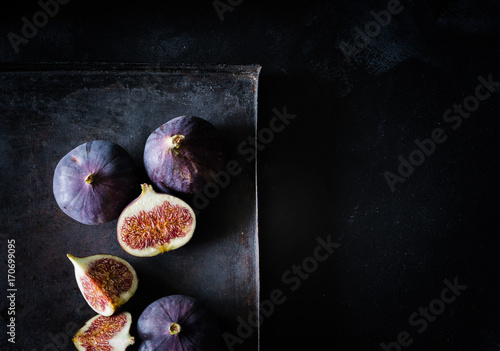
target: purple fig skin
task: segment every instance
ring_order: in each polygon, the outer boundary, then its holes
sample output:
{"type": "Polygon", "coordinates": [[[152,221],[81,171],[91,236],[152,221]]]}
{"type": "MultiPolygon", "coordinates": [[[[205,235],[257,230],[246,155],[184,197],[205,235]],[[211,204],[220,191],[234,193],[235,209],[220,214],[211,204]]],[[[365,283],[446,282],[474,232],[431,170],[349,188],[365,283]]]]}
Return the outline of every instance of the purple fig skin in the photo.
{"type": "Polygon", "coordinates": [[[183,194],[194,194],[201,191],[208,182],[215,182],[215,175],[225,168],[227,157],[223,141],[217,129],[209,122],[201,118],[193,116],[180,116],[167,122],[151,133],[146,142],[144,154],[144,165],[148,175],[153,184],[162,191],[166,193],[170,189],[183,194]]]}
{"type": "Polygon", "coordinates": [[[77,147],[64,156],[56,166],[53,181],[53,193],[58,205],[68,216],[81,223],[89,225],[95,225],[105,223],[117,218],[130,201],[137,196],[140,182],[136,165],[130,155],[120,146],[110,141],[99,140],[88,142],[77,147]]]}
{"type": "Polygon", "coordinates": [[[220,349],[220,327],[215,317],[199,302],[194,298],[182,295],[171,295],[160,299],[149,305],[143,312],[139,318],[137,324],[137,331],[142,340],[143,340],[138,351],[215,351],[220,349]],[[171,327],[174,322],[180,331],[172,335],[171,327]]]}

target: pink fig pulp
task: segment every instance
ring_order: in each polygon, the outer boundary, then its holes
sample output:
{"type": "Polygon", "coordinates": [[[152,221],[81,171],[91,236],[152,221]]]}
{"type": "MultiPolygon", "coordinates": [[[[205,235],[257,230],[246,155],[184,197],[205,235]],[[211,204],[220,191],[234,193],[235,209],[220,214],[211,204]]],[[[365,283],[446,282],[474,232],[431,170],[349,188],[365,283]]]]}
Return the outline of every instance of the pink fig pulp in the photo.
{"type": "Polygon", "coordinates": [[[128,206],[124,210],[118,219],[117,228],[117,237],[119,242],[123,249],[131,255],[145,257],[158,255],[158,254],[176,249],[186,244],[191,238],[194,232],[196,224],[196,219],[195,214],[191,207],[184,201],[174,196],[166,194],[156,193],[153,189],[151,185],[143,184],[141,195],[128,206]]]}

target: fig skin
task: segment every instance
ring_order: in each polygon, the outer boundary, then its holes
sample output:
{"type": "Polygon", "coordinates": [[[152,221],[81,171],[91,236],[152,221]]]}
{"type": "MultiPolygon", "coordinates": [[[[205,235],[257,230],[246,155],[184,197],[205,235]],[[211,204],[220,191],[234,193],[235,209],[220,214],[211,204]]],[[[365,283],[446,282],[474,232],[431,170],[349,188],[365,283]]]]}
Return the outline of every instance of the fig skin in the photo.
{"type": "Polygon", "coordinates": [[[123,209],[137,194],[137,187],[140,182],[137,167],[130,155],[119,145],[109,141],[97,140],[82,144],[72,150],[59,161],[54,171],[53,186],[53,193],[58,205],[64,213],[78,222],[88,225],[97,225],[117,219],[123,209]]]}
{"type": "Polygon", "coordinates": [[[197,300],[191,297],[183,295],[170,295],[157,300],[151,304],[143,311],[138,320],[137,325],[137,332],[143,341],[138,351],[215,351],[220,349],[220,327],[216,318],[197,300]]]}
{"type": "Polygon", "coordinates": [[[227,155],[223,139],[214,125],[202,118],[194,116],[179,116],[167,122],[153,131],[146,141],[144,153],[144,166],[149,177],[155,186],[163,192],[167,192],[171,189],[179,193],[192,195],[203,190],[206,184],[215,181],[216,174],[224,169],[227,161],[227,155]]]}
{"type": "Polygon", "coordinates": [[[196,227],[196,216],[193,210],[187,203],[173,195],[158,193],[154,191],[151,185],[141,184],[142,192],[140,196],[129,204],[122,212],[117,223],[117,238],[120,245],[126,252],[134,256],[143,257],[150,257],[176,249],[188,243],[192,237],[196,227]]]}

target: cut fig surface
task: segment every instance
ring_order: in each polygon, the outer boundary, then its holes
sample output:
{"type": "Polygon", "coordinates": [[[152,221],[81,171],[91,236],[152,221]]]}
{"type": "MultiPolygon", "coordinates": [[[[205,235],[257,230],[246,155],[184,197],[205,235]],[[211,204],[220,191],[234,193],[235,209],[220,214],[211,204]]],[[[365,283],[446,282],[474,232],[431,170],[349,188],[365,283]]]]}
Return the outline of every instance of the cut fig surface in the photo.
{"type": "Polygon", "coordinates": [[[81,258],[68,254],[67,256],[74,265],[75,275],[79,289],[87,302],[92,309],[101,315],[108,316],[112,315],[116,310],[119,307],[129,300],[135,294],[138,284],[138,279],[134,268],[126,261],[116,256],[100,254],[81,258]]]}
{"type": "Polygon", "coordinates": [[[128,206],[127,206],[118,219],[117,228],[117,234],[118,240],[123,249],[131,255],[145,257],[158,255],[158,254],[176,249],[186,244],[191,238],[194,232],[196,224],[196,219],[195,214],[191,207],[184,201],[174,196],[166,194],[157,193],[153,190],[152,185],[142,184],[142,194],[128,206]]]}
{"type": "Polygon", "coordinates": [[[135,340],[129,333],[132,320],[131,314],[127,312],[123,312],[109,317],[100,315],[94,317],[87,321],[83,327],[77,332],[73,338],[74,346],[81,351],[123,351],[130,345],[134,344],[135,340]]]}

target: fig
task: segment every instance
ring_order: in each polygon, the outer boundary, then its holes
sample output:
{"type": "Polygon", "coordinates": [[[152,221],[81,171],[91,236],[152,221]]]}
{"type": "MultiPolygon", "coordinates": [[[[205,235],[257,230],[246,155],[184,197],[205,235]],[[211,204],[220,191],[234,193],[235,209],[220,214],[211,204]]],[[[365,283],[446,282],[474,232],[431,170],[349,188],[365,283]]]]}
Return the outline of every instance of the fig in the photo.
{"type": "Polygon", "coordinates": [[[73,264],[78,287],[90,307],[96,312],[104,316],[110,316],[122,305],[128,301],[135,293],[138,285],[138,280],[137,275],[133,267],[125,260],[116,256],[105,254],[101,254],[79,258],[67,253],[67,256],[73,264]]]}
{"type": "Polygon", "coordinates": [[[167,194],[158,193],[154,191],[151,185],[145,184],[141,184],[142,192],[140,196],[125,208],[118,219],[117,228],[117,235],[119,243],[125,251],[134,256],[148,257],[157,255],[164,252],[176,249],[186,244],[191,238],[194,232],[196,224],[196,219],[194,211],[187,203],[175,196],[167,194]]]}
{"type": "Polygon", "coordinates": [[[154,185],[164,192],[171,190],[184,194],[194,194],[203,190],[206,184],[216,180],[216,174],[224,169],[227,158],[223,140],[215,126],[206,120],[195,116],[179,116],[167,122],[151,133],[146,142],[144,153],[144,164],[147,174],[154,185]]]}
{"type": "Polygon", "coordinates": [[[56,202],[63,212],[78,222],[89,225],[95,225],[108,222],[117,218],[123,209],[137,194],[137,186],[140,182],[136,165],[127,151],[117,144],[103,140],[97,140],[82,144],[72,150],[59,161],[55,169],[53,181],[53,191],[56,202]]]}
{"type": "Polygon", "coordinates": [[[163,350],[176,351],[210,351],[219,349],[220,331],[220,327],[216,318],[197,300],[191,297],[182,295],[170,295],[162,298],[152,303],[143,311],[138,320],[137,325],[137,331],[142,340],[139,351],[159,351],[163,350]]]}
{"type": "Polygon", "coordinates": [[[131,314],[127,312],[123,312],[109,317],[97,315],[86,322],[84,326],[78,330],[73,338],[73,342],[76,348],[81,351],[123,351],[130,345],[134,344],[135,340],[129,333],[132,320],[131,314]]]}

